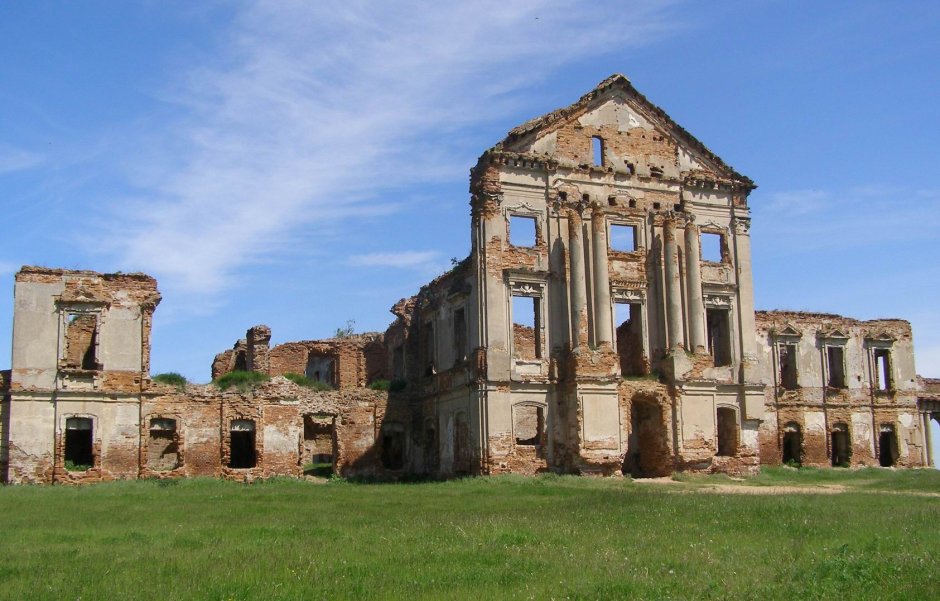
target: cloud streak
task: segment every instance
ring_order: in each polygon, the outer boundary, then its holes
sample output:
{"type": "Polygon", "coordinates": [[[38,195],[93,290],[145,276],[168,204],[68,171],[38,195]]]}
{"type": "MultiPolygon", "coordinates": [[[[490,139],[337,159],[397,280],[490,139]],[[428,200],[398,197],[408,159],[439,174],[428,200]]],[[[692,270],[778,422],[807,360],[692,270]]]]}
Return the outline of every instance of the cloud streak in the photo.
{"type": "MultiPolygon", "coordinates": [[[[164,138],[142,140],[141,147],[150,149],[128,165],[139,195],[116,203],[115,231],[106,236],[124,268],[143,269],[160,277],[162,286],[176,294],[219,294],[232,284],[239,269],[286,250],[285,243],[297,229],[348,218],[393,213],[398,206],[390,191],[415,183],[464,177],[468,166],[460,145],[470,127],[504,116],[525,88],[552,75],[561,66],[592,55],[649,43],[671,33],[676,22],[669,3],[583,3],[558,1],[447,3],[443,2],[246,2],[223,41],[220,55],[200,61],[170,87],[166,99],[180,110],[177,121],[150,127],[168,132],[164,138]]],[[[396,260],[380,253],[357,258],[399,267],[426,257],[405,253],[396,260]]]]}

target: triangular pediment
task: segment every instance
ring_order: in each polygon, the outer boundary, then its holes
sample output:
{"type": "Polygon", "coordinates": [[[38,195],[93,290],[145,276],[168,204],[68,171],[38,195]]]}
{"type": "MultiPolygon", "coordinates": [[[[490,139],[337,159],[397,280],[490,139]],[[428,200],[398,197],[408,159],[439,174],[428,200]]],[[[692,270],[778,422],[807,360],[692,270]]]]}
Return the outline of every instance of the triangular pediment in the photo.
{"type": "Polygon", "coordinates": [[[618,74],[609,78],[574,104],[530,121],[514,129],[494,150],[523,154],[578,166],[597,166],[593,138],[600,138],[603,143],[603,167],[646,175],[674,178],[692,174],[736,181],[753,186],[752,182],[735,171],[635,89],[626,77],[618,74]]]}
{"type": "Polygon", "coordinates": [[[802,337],[802,332],[791,324],[787,323],[782,326],[774,331],[774,334],[779,337],[802,337]]]}
{"type": "Polygon", "coordinates": [[[849,338],[848,333],[838,328],[831,329],[824,329],[819,331],[817,335],[819,338],[830,339],[844,340],[849,338]]]}

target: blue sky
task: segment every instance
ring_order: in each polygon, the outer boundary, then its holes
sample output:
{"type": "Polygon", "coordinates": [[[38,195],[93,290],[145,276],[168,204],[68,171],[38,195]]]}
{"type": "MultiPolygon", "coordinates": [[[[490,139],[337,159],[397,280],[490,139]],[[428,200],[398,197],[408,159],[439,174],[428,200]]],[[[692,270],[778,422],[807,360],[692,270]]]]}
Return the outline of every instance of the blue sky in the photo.
{"type": "MultiPolygon", "coordinates": [[[[516,124],[572,102],[614,71],[628,75],[639,90],[759,187],[750,197],[757,307],[828,311],[864,318],[898,316],[913,322],[919,373],[940,378],[940,184],[935,176],[940,122],[940,5],[934,2],[495,2],[89,2],[0,3],[0,177],[5,228],[0,241],[0,340],[10,340],[13,274],[21,264],[147,272],[158,278],[164,299],[154,318],[153,372],[178,371],[197,381],[207,381],[211,358],[259,322],[272,326],[275,342],[327,336],[353,318],[359,330],[383,330],[391,320],[388,308],[469,252],[468,171],[479,155],[516,124]]],[[[0,365],[9,365],[9,345],[2,345],[0,365]]]]}

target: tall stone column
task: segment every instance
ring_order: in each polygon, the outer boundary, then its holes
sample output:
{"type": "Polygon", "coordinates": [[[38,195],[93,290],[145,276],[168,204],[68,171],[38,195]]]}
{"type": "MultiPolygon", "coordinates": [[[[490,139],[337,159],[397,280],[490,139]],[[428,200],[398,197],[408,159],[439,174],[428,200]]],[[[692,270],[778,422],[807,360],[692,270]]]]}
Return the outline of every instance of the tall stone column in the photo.
{"type": "Polygon", "coordinates": [[[572,349],[588,345],[588,319],[587,310],[584,251],[582,230],[583,228],[581,216],[577,210],[570,210],[568,214],[568,228],[569,272],[571,291],[572,349]]]}
{"type": "Polygon", "coordinates": [[[738,291],[738,321],[740,325],[741,354],[742,358],[742,378],[745,383],[760,383],[757,349],[753,283],[752,276],[750,240],[748,232],[751,218],[734,216],[732,220],[732,230],[735,252],[735,269],[738,291]]]}
{"type": "Polygon", "coordinates": [[[595,205],[592,216],[593,268],[594,268],[593,277],[595,338],[598,346],[607,345],[612,345],[613,339],[611,309],[610,282],[608,264],[608,249],[606,215],[595,205]]]}
{"type": "Polygon", "coordinates": [[[699,228],[693,223],[694,215],[690,215],[685,230],[686,269],[689,324],[689,344],[691,352],[707,352],[707,340],[705,318],[705,309],[702,288],[700,261],[700,237],[699,228]]]}
{"type": "Polygon", "coordinates": [[[665,292],[666,302],[668,346],[670,350],[684,346],[682,315],[682,306],[680,276],[678,261],[678,249],[676,237],[676,222],[674,214],[668,214],[663,223],[665,292]]]}

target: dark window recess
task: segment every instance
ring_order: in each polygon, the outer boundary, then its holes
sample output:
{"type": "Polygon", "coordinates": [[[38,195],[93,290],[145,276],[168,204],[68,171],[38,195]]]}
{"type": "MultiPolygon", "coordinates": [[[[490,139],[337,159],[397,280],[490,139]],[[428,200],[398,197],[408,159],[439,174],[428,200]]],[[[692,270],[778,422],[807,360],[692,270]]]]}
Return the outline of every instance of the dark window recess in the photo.
{"type": "Polygon", "coordinates": [[[541,319],[539,298],[518,296],[513,295],[512,300],[513,344],[515,358],[527,360],[542,358],[541,337],[541,319]]]}
{"type": "Polygon", "coordinates": [[[461,308],[454,311],[453,316],[453,330],[454,352],[454,366],[465,360],[467,355],[466,330],[466,321],[464,308],[461,308]]]}
{"type": "Polygon", "coordinates": [[[701,259],[705,261],[714,262],[721,262],[723,258],[722,249],[724,245],[723,235],[709,232],[701,232],[700,236],[701,248],[701,259]]]}
{"type": "Polygon", "coordinates": [[[890,351],[887,349],[875,349],[873,353],[875,365],[875,386],[880,390],[887,391],[893,389],[893,380],[891,376],[891,364],[890,351]]]}
{"type": "Polygon", "coordinates": [[[706,309],[707,333],[708,349],[714,360],[715,366],[727,366],[732,364],[732,351],[730,317],[730,311],[726,309],[706,309]]]}
{"type": "Polygon", "coordinates": [[[850,462],[851,452],[850,440],[848,428],[845,424],[834,424],[831,434],[831,465],[835,467],[848,467],[850,462]]]}
{"type": "Polygon", "coordinates": [[[516,444],[524,446],[540,446],[544,429],[544,411],[542,407],[526,405],[515,406],[513,413],[514,422],[513,429],[516,444]]]}
{"type": "Polygon", "coordinates": [[[609,246],[611,250],[623,252],[632,252],[637,250],[636,230],[636,226],[621,224],[610,224],[609,246]]]}
{"type": "Polygon", "coordinates": [[[83,471],[92,467],[94,462],[93,451],[93,421],[89,418],[67,418],[66,423],[64,457],[66,469],[70,471],[83,471]]]}
{"type": "Polygon", "coordinates": [[[618,324],[616,328],[616,346],[620,361],[621,372],[622,376],[643,376],[649,374],[649,365],[644,352],[642,332],[642,304],[615,303],[615,319],[618,324]]]}
{"type": "Polygon", "coordinates": [[[894,426],[890,424],[884,424],[880,427],[879,442],[879,464],[883,467],[890,467],[895,465],[899,456],[899,452],[897,436],[894,426]]]}
{"type": "Polygon", "coordinates": [[[779,366],[779,376],[780,386],[787,390],[796,390],[798,386],[797,357],[797,346],[794,344],[781,344],[778,346],[779,366]]]}
{"type": "Polygon", "coordinates": [[[831,388],[836,388],[840,389],[846,387],[846,383],[844,357],[844,348],[840,346],[826,346],[828,373],[828,380],[827,385],[831,388]]]}
{"type": "Polygon", "coordinates": [[[335,367],[336,361],[334,357],[310,354],[308,358],[305,370],[305,376],[313,380],[333,386],[335,385],[335,367]]]}
{"type": "Polygon", "coordinates": [[[241,419],[231,421],[230,438],[230,455],[229,468],[244,469],[255,467],[257,459],[256,454],[256,449],[255,424],[253,420],[245,420],[241,419]]]}
{"type": "Polygon", "coordinates": [[[536,233],[537,221],[534,217],[513,215],[509,219],[509,239],[511,245],[519,247],[535,247],[537,238],[536,233]]]}
{"type": "Polygon", "coordinates": [[[382,463],[385,468],[391,470],[399,470],[404,467],[405,445],[405,439],[404,432],[399,430],[384,430],[382,438],[382,463]]]}
{"type": "Polygon", "coordinates": [[[784,464],[797,465],[802,465],[802,459],[803,438],[800,425],[790,421],[784,428],[783,442],[783,455],[782,460],[784,464]]]}
{"type": "Polygon", "coordinates": [[[605,161],[604,157],[605,146],[603,138],[599,136],[592,136],[592,155],[593,165],[598,166],[605,166],[605,161]]]}
{"type": "Polygon", "coordinates": [[[737,452],[738,440],[738,428],[736,412],[732,409],[728,408],[719,408],[717,411],[717,455],[722,456],[735,456],[737,452]]]}

